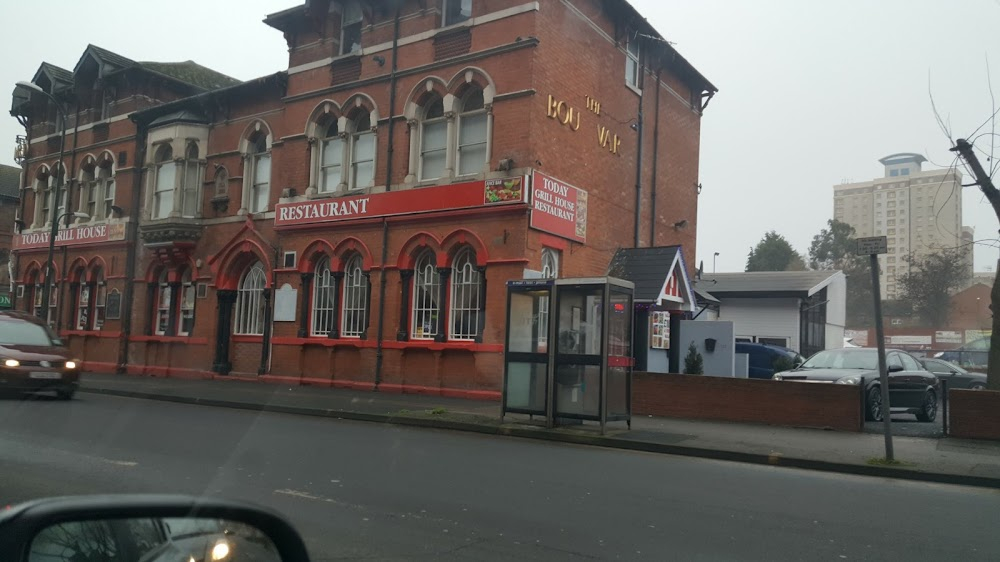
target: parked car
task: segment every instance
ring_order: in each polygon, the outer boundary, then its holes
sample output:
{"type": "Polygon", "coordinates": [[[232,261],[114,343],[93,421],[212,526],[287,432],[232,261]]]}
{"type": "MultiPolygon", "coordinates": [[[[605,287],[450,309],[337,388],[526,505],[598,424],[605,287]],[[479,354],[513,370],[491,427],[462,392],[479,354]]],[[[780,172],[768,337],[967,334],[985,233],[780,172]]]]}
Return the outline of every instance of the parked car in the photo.
{"type": "Polygon", "coordinates": [[[748,378],[770,379],[774,373],[792,369],[804,363],[805,359],[795,351],[784,347],[766,344],[738,342],[735,345],[735,352],[748,354],[749,361],[748,378]]]}
{"type": "Polygon", "coordinates": [[[986,337],[975,340],[955,349],[936,353],[933,358],[944,360],[967,368],[987,367],[988,362],[988,356],[991,343],[991,337],[986,337]]]}
{"type": "MultiPolygon", "coordinates": [[[[881,421],[884,415],[878,365],[878,350],[874,348],[845,348],[818,352],[798,368],[788,371],[777,373],[772,378],[776,380],[857,385],[865,383],[865,416],[867,421],[881,421]]],[[[938,399],[938,380],[934,374],[928,371],[909,353],[898,350],[886,350],[886,360],[889,382],[889,394],[891,413],[914,413],[919,421],[930,422],[936,419],[938,399]]]]}
{"type": "Polygon", "coordinates": [[[12,390],[22,392],[54,390],[57,397],[64,400],[71,400],[79,385],[79,362],[73,359],[69,352],[44,322],[34,316],[22,312],[0,311],[0,390],[12,390]]]}
{"type": "Polygon", "coordinates": [[[922,359],[921,362],[924,367],[936,375],[941,381],[947,381],[948,388],[953,388],[977,390],[981,390],[986,389],[987,375],[983,373],[971,372],[951,362],[940,359],[922,359]]]}

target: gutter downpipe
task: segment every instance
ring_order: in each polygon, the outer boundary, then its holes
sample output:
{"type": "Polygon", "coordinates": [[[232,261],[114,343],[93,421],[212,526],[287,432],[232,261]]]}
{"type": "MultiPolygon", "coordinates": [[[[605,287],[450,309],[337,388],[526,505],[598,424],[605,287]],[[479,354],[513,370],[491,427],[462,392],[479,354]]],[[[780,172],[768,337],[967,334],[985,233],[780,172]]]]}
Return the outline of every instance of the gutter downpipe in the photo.
{"type": "Polygon", "coordinates": [[[656,247],[655,228],[657,220],[656,209],[657,174],[658,156],[658,148],[660,116],[659,112],[660,106],[660,92],[661,88],[660,81],[662,65],[658,65],[656,76],[656,91],[654,105],[654,123],[652,155],[651,202],[650,236],[649,247],[656,247]]]}
{"type": "Polygon", "coordinates": [[[640,95],[638,111],[636,122],[637,142],[636,176],[635,185],[634,238],[634,247],[638,249],[640,242],[641,197],[641,183],[643,151],[643,100],[645,96],[645,90],[644,85],[646,68],[640,64],[639,79],[639,85],[640,95]]]}
{"type": "MultiPolygon", "coordinates": [[[[398,51],[400,30],[401,2],[397,2],[394,17],[394,25],[390,77],[390,93],[387,158],[386,192],[391,191],[394,151],[394,131],[397,91],[398,51]]],[[[383,218],[381,261],[381,266],[379,278],[379,322],[377,334],[376,360],[373,391],[378,391],[382,376],[384,350],[385,296],[387,286],[386,265],[388,258],[389,228],[387,218],[383,218]]]]}
{"type": "Polygon", "coordinates": [[[119,356],[120,360],[117,370],[119,374],[126,373],[129,362],[129,350],[128,341],[131,335],[133,315],[132,305],[134,298],[135,274],[137,265],[139,217],[142,207],[142,180],[145,170],[145,165],[147,125],[132,116],[136,126],[136,140],[133,166],[132,197],[130,212],[128,219],[126,239],[127,243],[126,268],[125,276],[126,280],[123,296],[123,301],[128,304],[128,312],[122,316],[122,336],[119,343],[119,356]]]}

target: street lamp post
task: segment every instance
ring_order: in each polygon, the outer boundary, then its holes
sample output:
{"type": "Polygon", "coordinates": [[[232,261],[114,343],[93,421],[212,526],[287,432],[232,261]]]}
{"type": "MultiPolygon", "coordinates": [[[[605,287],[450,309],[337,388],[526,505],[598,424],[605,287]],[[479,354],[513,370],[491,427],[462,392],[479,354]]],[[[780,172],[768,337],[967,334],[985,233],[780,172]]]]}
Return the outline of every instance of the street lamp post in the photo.
{"type": "Polygon", "coordinates": [[[715,252],[713,256],[713,274],[716,273],[716,259],[720,254],[720,252],[715,252]]]}
{"type": "MultiPolygon", "coordinates": [[[[43,286],[41,315],[47,320],[50,309],[55,241],[58,235],[58,222],[64,217],[69,217],[75,213],[69,213],[56,217],[60,210],[56,205],[60,191],[65,181],[66,168],[63,162],[66,134],[66,129],[68,121],[66,113],[61,103],[51,94],[32,82],[19,81],[16,85],[26,89],[33,93],[38,93],[48,98],[55,106],[61,118],[60,146],[57,164],[57,179],[55,187],[54,201],[52,202],[53,212],[45,271],[45,281],[43,286]]],[[[68,207],[70,203],[68,200],[64,202],[68,207]]]]}

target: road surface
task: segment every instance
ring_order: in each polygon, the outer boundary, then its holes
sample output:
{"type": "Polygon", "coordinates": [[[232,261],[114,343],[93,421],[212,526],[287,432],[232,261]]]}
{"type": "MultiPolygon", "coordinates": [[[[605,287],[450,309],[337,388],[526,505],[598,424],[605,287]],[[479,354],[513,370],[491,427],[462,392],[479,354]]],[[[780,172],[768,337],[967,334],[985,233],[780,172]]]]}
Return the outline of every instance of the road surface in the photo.
{"type": "Polygon", "coordinates": [[[0,399],[0,502],[12,503],[46,495],[118,492],[155,492],[203,494],[244,499],[272,506],[289,516],[303,534],[315,559],[532,560],[609,559],[636,560],[992,560],[1000,559],[1000,491],[860,477],[424,429],[177,404],[80,393],[75,401],[0,399]]]}

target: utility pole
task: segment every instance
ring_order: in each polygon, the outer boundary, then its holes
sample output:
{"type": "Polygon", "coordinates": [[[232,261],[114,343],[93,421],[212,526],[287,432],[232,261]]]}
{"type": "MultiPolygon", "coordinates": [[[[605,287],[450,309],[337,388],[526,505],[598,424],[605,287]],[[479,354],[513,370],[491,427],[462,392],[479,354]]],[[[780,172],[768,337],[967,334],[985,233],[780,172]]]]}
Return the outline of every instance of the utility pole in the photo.
{"type": "MultiPolygon", "coordinates": [[[[1000,390],[1000,314],[996,313],[995,305],[1000,303],[1000,260],[998,260],[997,274],[992,288],[990,309],[993,313],[991,343],[988,356],[987,375],[987,388],[994,390],[1000,390]]],[[[973,145],[964,139],[958,139],[951,151],[958,152],[971,170],[979,187],[991,205],[995,214],[1000,222],[1000,191],[994,185],[991,178],[982,166],[974,152],[973,145]]]]}
{"type": "MultiPolygon", "coordinates": [[[[877,342],[880,385],[881,407],[885,447],[885,459],[891,463],[894,459],[891,426],[891,410],[889,392],[889,384],[885,350],[885,343],[881,302],[878,255],[887,253],[887,236],[882,236],[857,239],[856,255],[869,255],[872,281],[872,290],[874,303],[876,338],[877,342]]],[[[870,408],[867,390],[865,390],[865,407],[870,408]]]]}

